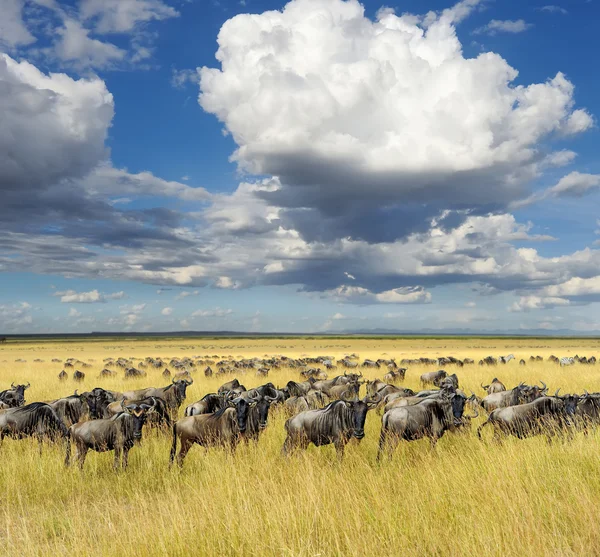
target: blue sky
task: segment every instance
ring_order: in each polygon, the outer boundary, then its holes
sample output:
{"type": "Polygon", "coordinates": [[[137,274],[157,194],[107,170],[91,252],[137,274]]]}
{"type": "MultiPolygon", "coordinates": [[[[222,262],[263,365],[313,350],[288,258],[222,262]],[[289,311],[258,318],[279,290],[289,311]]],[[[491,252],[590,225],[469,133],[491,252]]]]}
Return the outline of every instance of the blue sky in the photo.
{"type": "Polygon", "coordinates": [[[212,0],[0,0],[0,187],[4,199],[0,212],[0,333],[49,332],[214,330],[310,332],[367,329],[573,330],[588,332],[600,330],[597,312],[600,293],[598,124],[600,79],[593,65],[600,42],[595,27],[600,11],[595,1],[575,0],[560,3],[475,0],[385,3],[336,0],[246,1],[212,0]]]}

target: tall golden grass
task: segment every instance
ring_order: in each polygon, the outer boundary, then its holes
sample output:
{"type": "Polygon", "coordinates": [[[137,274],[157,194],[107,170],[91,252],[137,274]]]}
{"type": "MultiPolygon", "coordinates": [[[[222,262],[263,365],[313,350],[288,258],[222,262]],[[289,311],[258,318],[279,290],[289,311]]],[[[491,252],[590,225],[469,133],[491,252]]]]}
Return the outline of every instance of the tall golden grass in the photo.
{"type": "MultiPolygon", "coordinates": [[[[510,439],[498,447],[485,429],[483,443],[477,440],[474,428],[486,418],[476,419],[472,433],[446,435],[432,452],[427,441],[400,444],[391,461],[375,464],[381,417],[372,411],[367,418],[366,439],[348,446],[343,462],[338,462],[333,447],[311,448],[305,453],[286,459],[281,456],[285,417],[275,411],[258,444],[241,445],[234,457],[218,449],[192,448],[182,471],[167,469],[171,436],[146,430],[142,446],[132,449],[128,470],[114,474],[111,454],[90,453],[83,471],[63,468],[64,445],[46,446],[40,458],[36,442],[6,440],[0,450],[0,555],[291,555],[295,556],[366,555],[592,555],[600,553],[600,433],[547,443],[546,438],[510,439]]],[[[364,357],[403,357],[451,355],[476,358],[513,352],[517,360],[494,369],[472,366],[457,370],[462,386],[481,395],[480,382],[489,382],[495,374],[508,385],[543,380],[553,389],[560,388],[565,392],[600,390],[600,366],[561,368],[545,361],[520,367],[516,361],[532,354],[567,356],[575,353],[599,356],[600,343],[591,340],[481,339],[422,339],[402,340],[296,339],[220,340],[172,340],[9,344],[0,345],[0,389],[15,381],[31,381],[27,401],[52,399],[96,386],[121,390],[167,384],[158,371],[150,371],[147,378],[138,380],[96,379],[104,357],[220,355],[245,356],[323,354],[339,357],[350,351],[364,357]],[[63,367],[50,359],[71,357],[96,360],[82,385],[58,382],[56,376],[63,367]]],[[[198,369],[186,404],[216,389],[226,378],[206,379],[198,369]]],[[[269,379],[280,386],[299,375],[292,369],[272,371],[269,379]]],[[[408,369],[406,386],[418,389],[418,376],[427,369],[413,366],[408,369]]],[[[237,376],[248,388],[265,382],[250,373],[237,376]]],[[[372,370],[364,372],[369,379],[383,374],[372,370]]]]}

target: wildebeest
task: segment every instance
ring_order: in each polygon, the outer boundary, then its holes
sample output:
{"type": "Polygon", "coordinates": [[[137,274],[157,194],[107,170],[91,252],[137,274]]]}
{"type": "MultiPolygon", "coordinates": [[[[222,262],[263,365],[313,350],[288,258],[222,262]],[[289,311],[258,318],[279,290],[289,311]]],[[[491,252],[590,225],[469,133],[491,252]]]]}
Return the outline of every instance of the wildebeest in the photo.
{"type": "Polygon", "coordinates": [[[230,392],[234,392],[239,393],[247,390],[239,381],[236,377],[234,380],[227,382],[220,386],[217,392],[219,394],[230,392]]]}
{"type": "Polygon", "coordinates": [[[533,386],[527,386],[522,383],[510,390],[495,393],[488,395],[482,399],[482,407],[489,413],[496,409],[511,406],[515,406],[524,403],[529,403],[547,393],[547,386],[542,382],[543,387],[533,386]]]}
{"type": "Polygon", "coordinates": [[[180,449],[177,455],[177,464],[181,467],[184,459],[194,443],[207,447],[212,446],[225,446],[234,451],[242,434],[246,431],[248,414],[252,404],[241,397],[237,398],[229,402],[229,405],[212,414],[200,414],[182,418],[173,425],[173,440],[170,455],[170,465],[174,461],[177,448],[177,441],[180,440],[180,449]]]}
{"type": "Polygon", "coordinates": [[[85,373],[78,370],[76,370],[73,375],[73,380],[77,382],[80,382],[84,380],[85,378],[85,373]]]}
{"type": "Polygon", "coordinates": [[[345,446],[352,437],[361,440],[364,436],[364,426],[366,419],[367,411],[375,407],[378,401],[369,400],[366,396],[363,400],[351,401],[340,400],[332,402],[322,409],[304,411],[286,421],[285,426],[287,437],[283,445],[282,451],[283,455],[287,455],[297,449],[306,449],[310,443],[320,446],[334,443],[338,457],[342,459],[345,446]]]}
{"type": "Polygon", "coordinates": [[[185,410],[185,416],[191,416],[201,414],[210,414],[216,412],[222,408],[223,408],[226,403],[224,396],[213,393],[209,393],[198,401],[187,406],[185,410]]]}
{"type": "Polygon", "coordinates": [[[93,397],[88,397],[77,394],[77,390],[73,395],[46,403],[54,409],[59,417],[63,422],[68,427],[83,420],[91,418],[93,415],[91,405],[93,405],[93,397]]]}
{"type": "Polygon", "coordinates": [[[21,439],[27,437],[33,437],[37,438],[40,444],[40,452],[42,447],[42,443],[44,439],[56,440],[67,436],[67,429],[65,425],[52,407],[47,404],[40,402],[36,402],[25,406],[11,408],[3,411],[0,415],[0,446],[5,436],[15,439],[21,439]]]}
{"type": "Polygon", "coordinates": [[[193,383],[193,379],[183,379],[179,380],[174,378],[171,384],[165,387],[159,388],[146,388],[122,393],[122,397],[130,401],[138,401],[150,397],[160,398],[164,400],[172,418],[175,419],[178,410],[186,397],[186,389],[193,383]]]}
{"type": "Polygon", "coordinates": [[[213,373],[213,371],[210,366],[207,366],[204,371],[205,378],[206,377],[212,377],[213,373]]]}
{"type": "Polygon", "coordinates": [[[22,406],[25,404],[24,392],[30,387],[29,381],[26,385],[22,384],[15,385],[14,383],[11,383],[11,388],[0,392],[0,401],[10,408],[14,408],[22,406]]]}
{"type": "Polygon", "coordinates": [[[271,403],[276,399],[266,396],[262,396],[257,400],[255,404],[251,404],[248,412],[246,430],[243,436],[244,440],[249,440],[258,441],[260,433],[267,427],[268,416],[271,403]]]}
{"type": "Polygon", "coordinates": [[[434,382],[435,385],[441,388],[452,389],[456,390],[459,386],[458,376],[454,373],[454,374],[448,376],[437,382],[434,382]]]}
{"type": "Polygon", "coordinates": [[[542,396],[532,402],[516,406],[512,406],[496,409],[489,415],[488,420],[478,427],[477,434],[481,440],[481,430],[487,425],[492,425],[494,429],[494,439],[499,441],[502,434],[515,436],[521,439],[527,437],[544,433],[549,437],[555,434],[558,428],[565,425],[569,416],[575,413],[577,403],[570,401],[569,405],[565,405],[565,400],[556,396],[552,397],[542,396]]]}
{"type": "Polygon", "coordinates": [[[148,374],[144,371],[133,367],[129,367],[125,369],[125,378],[135,378],[144,377],[148,374]]]}
{"type": "Polygon", "coordinates": [[[423,387],[429,385],[433,384],[434,385],[439,386],[440,382],[447,377],[447,372],[444,370],[438,370],[440,371],[424,373],[420,377],[420,383],[423,387]]]}
{"type": "Polygon", "coordinates": [[[391,370],[383,376],[383,381],[387,383],[395,383],[404,381],[407,368],[399,368],[395,370],[391,370]]]}
{"type": "Polygon", "coordinates": [[[68,379],[68,373],[64,370],[62,370],[58,375],[59,382],[60,381],[64,381],[68,379]]]}
{"type": "Polygon", "coordinates": [[[486,391],[488,395],[501,392],[506,391],[506,387],[498,378],[494,377],[491,383],[485,386],[481,384],[482,389],[486,391]]]}
{"type": "Polygon", "coordinates": [[[153,405],[143,404],[139,405],[135,404],[126,405],[121,401],[123,411],[112,418],[95,420],[72,425],[68,431],[68,440],[65,461],[65,465],[70,465],[71,445],[71,439],[74,443],[76,448],[75,459],[79,462],[79,467],[83,468],[86,456],[90,449],[98,452],[114,451],[115,455],[113,468],[118,470],[120,463],[123,469],[127,467],[129,452],[136,442],[140,441],[142,437],[142,429],[147,417],[154,409],[153,405]]]}
{"type": "Polygon", "coordinates": [[[394,408],[385,413],[382,419],[382,426],[377,460],[379,460],[384,449],[388,450],[390,454],[400,440],[412,441],[428,437],[433,447],[444,434],[446,430],[461,426],[466,397],[456,393],[443,392],[438,398],[426,398],[414,405],[394,408]]]}

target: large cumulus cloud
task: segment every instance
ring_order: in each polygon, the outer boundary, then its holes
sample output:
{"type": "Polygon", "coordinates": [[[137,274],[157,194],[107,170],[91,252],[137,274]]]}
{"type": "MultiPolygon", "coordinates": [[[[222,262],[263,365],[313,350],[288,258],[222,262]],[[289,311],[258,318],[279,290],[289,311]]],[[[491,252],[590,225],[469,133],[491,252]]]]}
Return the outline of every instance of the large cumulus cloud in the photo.
{"type": "Polygon", "coordinates": [[[512,84],[519,73],[500,56],[490,52],[466,59],[454,25],[478,2],[460,2],[454,9],[421,17],[381,11],[374,22],[365,16],[363,7],[355,0],[292,0],[280,11],[239,15],[225,22],[218,36],[220,69],[201,68],[200,106],[220,119],[239,147],[232,157],[246,172],[279,176],[282,187],[268,194],[269,203],[290,209],[287,216],[301,232],[325,239],[350,235],[373,241],[387,239],[384,231],[369,234],[361,225],[365,220],[347,218],[365,214],[366,219],[398,223],[396,237],[405,236],[416,223],[401,226],[408,214],[429,218],[442,208],[496,210],[523,196],[529,182],[538,175],[549,157],[556,162],[547,143],[555,136],[576,134],[590,128],[593,119],[582,109],[574,110],[573,86],[561,72],[544,82],[524,86],[512,84]],[[321,217],[324,233],[315,235],[314,222],[321,217]]]}

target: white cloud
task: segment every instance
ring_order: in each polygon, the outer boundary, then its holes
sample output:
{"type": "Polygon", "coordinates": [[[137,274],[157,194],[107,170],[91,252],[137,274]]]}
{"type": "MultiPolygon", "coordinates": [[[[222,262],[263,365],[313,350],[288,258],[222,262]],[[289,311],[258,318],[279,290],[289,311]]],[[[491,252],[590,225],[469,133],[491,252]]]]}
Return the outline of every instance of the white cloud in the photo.
{"type": "Polygon", "coordinates": [[[31,313],[31,307],[29,304],[19,303],[20,304],[4,305],[0,304],[0,327],[3,331],[18,332],[29,332],[34,322],[31,313]]]}
{"type": "Polygon", "coordinates": [[[66,291],[55,291],[52,295],[60,298],[61,303],[104,303],[108,300],[116,300],[123,299],[125,295],[124,291],[109,294],[101,293],[96,289],[86,292],[80,292],[70,289],[66,291]]]}
{"type": "Polygon", "coordinates": [[[159,0],[82,0],[80,8],[81,17],[85,20],[94,20],[97,33],[123,33],[132,31],[137,25],[153,20],[161,20],[178,16],[180,14],[176,10],[159,0]]]}
{"type": "Polygon", "coordinates": [[[10,48],[32,44],[36,39],[29,31],[23,20],[23,13],[24,0],[0,0],[0,46],[4,45],[10,48]]]}
{"type": "Polygon", "coordinates": [[[346,316],[340,313],[335,313],[331,318],[331,319],[336,320],[342,320],[346,319],[346,316]]]}
{"type": "Polygon", "coordinates": [[[76,318],[82,316],[81,312],[74,308],[70,308],[68,313],[68,317],[76,318]]]}
{"type": "Polygon", "coordinates": [[[559,13],[564,15],[569,13],[568,12],[565,8],[555,5],[546,5],[542,7],[541,6],[540,11],[541,11],[549,13],[559,13]]]}
{"type": "Polygon", "coordinates": [[[544,293],[549,296],[579,297],[582,296],[596,296],[600,294],[600,275],[588,278],[574,277],[562,283],[549,286],[544,289],[544,293]]]}
{"type": "Polygon", "coordinates": [[[488,24],[473,31],[474,34],[482,34],[495,35],[498,33],[509,33],[514,34],[523,32],[532,27],[532,24],[527,23],[522,19],[517,20],[491,20],[488,24]]]}
{"type": "Polygon", "coordinates": [[[569,306],[570,304],[569,300],[559,297],[523,296],[509,308],[510,311],[515,312],[527,312],[533,310],[547,309],[552,308],[569,306]]]}
{"type": "Polygon", "coordinates": [[[64,74],[44,74],[27,62],[17,62],[5,54],[0,54],[0,81],[4,91],[0,98],[0,184],[6,197],[13,190],[21,196],[37,195],[30,192],[57,183],[61,180],[81,177],[91,170],[106,154],[104,143],[113,115],[113,99],[102,80],[95,78],[74,80],[64,74]]]}
{"type": "Polygon", "coordinates": [[[89,30],[85,29],[78,21],[71,19],[65,19],[63,27],[56,30],[61,39],[56,42],[54,52],[61,61],[71,63],[78,69],[91,68],[101,69],[113,66],[115,62],[121,62],[126,56],[127,52],[111,44],[89,37],[89,30]]]}
{"type": "Polygon", "coordinates": [[[403,287],[377,293],[374,293],[363,287],[343,285],[334,289],[324,292],[324,295],[340,302],[372,304],[418,304],[431,302],[431,294],[420,287],[403,287]]]}
{"type": "Polygon", "coordinates": [[[187,290],[179,293],[175,298],[175,300],[179,300],[184,299],[191,296],[196,296],[200,295],[198,290],[192,291],[187,290]]]}
{"type": "Polygon", "coordinates": [[[86,292],[77,292],[74,290],[70,290],[56,292],[52,295],[60,297],[61,303],[101,303],[105,302],[104,296],[96,289],[86,292]]]}
{"type": "Polygon", "coordinates": [[[477,306],[476,302],[470,301],[465,303],[465,307],[469,308],[473,308],[477,306]]]}
{"type": "Polygon", "coordinates": [[[173,69],[171,79],[171,85],[178,89],[184,89],[188,85],[195,85],[199,83],[200,77],[197,69],[187,69],[181,70],[173,69]]]}
{"type": "Polygon", "coordinates": [[[193,312],[191,315],[192,318],[205,317],[224,317],[233,313],[233,309],[223,309],[217,306],[217,308],[205,310],[200,309],[193,312]]]}
{"type": "Polygon", "coordinates": [[[236,289],[240,287],[240,283],[231,279],[230,277],[226,276],[221,276],[214,282],[215,287],[222,289],[236,289]]]}
{"type": "Polygon", "coordinates": [[[170,307],[166,307],[161,310],[161,314],[164,316],[169,316],[172,314],[173,310],[174,309],[170,307]]]}
{"type": "Polygon", "coordinates": [[[574,171],[562,177],[556,185],[547,189],[535,193],[524,199],[511,204],[511,208],[516,209],[524,207],[552,198],[570,197],[579,198],[592,192],[597,191],[600,186],[600,175],[582,173],[574,171]]]}
{"type": "Polygon", "coordinates": [[[241,169],[255,174],[278,176],[282,186],[260,196],[284,207],[318,208],[323,214],[336,205],[355,203],[362,209],[406,202],[475,206],[488,203],[502,203],[518,198],[528,183],[541,172],[540,143],[555,133],[589,129],[593,121],[585,112],[573,113],[573,85],[560,73],[543,83],[513,86],[518,72],[497,54],[487,53],[466,60],[452,22],[462,19],[478,2],[461,2],[451,15],[397,16],[385,9],[374,22],[365,17],[363,8],[356,0],[291,0],[281,12],[271,11],[258,15],[241,14],[225,22],[218,36],[220,69],[201,68],[200,104],[206,111],[216,115],[239,146],[233,157],[241,169]]]}

